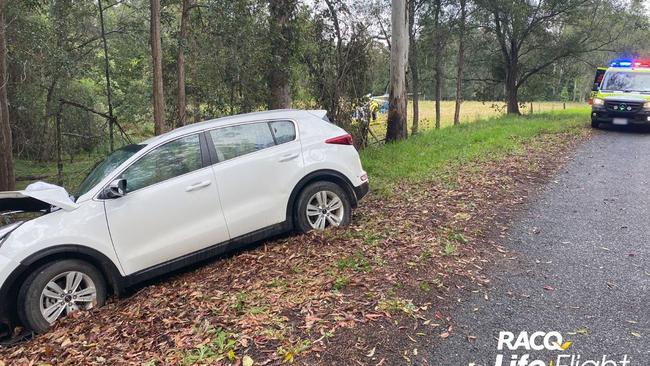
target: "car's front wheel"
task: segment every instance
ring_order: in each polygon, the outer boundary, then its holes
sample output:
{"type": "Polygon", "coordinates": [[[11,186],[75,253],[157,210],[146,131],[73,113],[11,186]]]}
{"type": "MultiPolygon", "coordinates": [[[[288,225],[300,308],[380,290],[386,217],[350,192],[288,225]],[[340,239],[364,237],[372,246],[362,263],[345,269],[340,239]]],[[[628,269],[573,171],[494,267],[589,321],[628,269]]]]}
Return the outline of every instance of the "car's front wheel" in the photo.
{"type": "Polygon", "coordinates": [[[30,275],[22,285],[18,295],[18,314],[23,324],[28,328],[38,333],[45,332],[59,319],[74,312],[87,310],[104,305],[106,298],[106,285],[102,274],[93,266],[83,261],[77,260],[61,260],[48,263],[39,268],[30,275]]]}
{"type": "Polygon", "coordinates": [[[300,194],[296,207],[296,229],[301,232],[307,232],[313,230],[323,230],[330,227],[337,227],[349,224],[352,210],[350,201],[345,191],[338,185],[334,183],[326,181],[309,184],[300,194]]]}

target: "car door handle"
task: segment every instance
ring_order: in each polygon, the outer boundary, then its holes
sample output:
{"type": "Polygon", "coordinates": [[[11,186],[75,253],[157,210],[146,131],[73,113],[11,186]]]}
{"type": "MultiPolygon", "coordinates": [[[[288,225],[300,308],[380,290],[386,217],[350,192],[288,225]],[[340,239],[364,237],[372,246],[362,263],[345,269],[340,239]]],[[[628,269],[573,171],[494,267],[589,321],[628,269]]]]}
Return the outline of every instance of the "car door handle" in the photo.
{"type": "Polygon", "coordinates": [[[279,162],[286,162],[294,159],[298,157],[299,155],[299,153],[290,153],[288,154],[282,155],[279,160],[279,162]]]}
{"type": "Polygon", "coordinates": [[[189,186],[186,188],[186,192],[190,192],[194,191],[207,187],[211,184],[211,181],[203,181],[189,186]]]}

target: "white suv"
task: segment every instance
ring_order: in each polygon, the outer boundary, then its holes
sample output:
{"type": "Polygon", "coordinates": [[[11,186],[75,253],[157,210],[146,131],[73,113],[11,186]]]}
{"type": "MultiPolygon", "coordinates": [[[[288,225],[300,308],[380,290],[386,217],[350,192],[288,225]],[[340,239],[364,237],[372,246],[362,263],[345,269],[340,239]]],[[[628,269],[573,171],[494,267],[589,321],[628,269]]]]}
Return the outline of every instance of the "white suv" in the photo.
{"type": "Polygon", "coordinates": [[[0,192],[0,211],[40,211],[46,214],[25,222],[14,222],[0,229],[0,333],[8,334],[14,325],[20,324],[37,332],[46,331],[57,319],[71,312],[101,306],[110,292],[119,294],[135,284],[264,238],[294,229],[300,232],[349,224],[352,209],[368,190],[368,179],[349,134],[328,121],[325,111],[279,110],[234,116],[186,126],[136,145],[129,145],[112,153],[96,165],[81,184],[76,195],[71,197],[60,187],[40,183],[18,192],[0,192]]]}

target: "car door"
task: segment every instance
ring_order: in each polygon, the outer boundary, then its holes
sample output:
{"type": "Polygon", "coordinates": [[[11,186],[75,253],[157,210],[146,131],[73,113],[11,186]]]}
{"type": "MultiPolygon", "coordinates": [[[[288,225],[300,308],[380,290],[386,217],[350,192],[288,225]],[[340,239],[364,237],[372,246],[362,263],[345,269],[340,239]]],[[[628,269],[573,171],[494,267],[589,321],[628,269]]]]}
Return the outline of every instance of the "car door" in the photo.
{"type": "Polygon", "coordinates": [[[289,195],[301,177],[303,166],[302,151],[297,134],[297,128],[295,122],[282,120],[248,123],[224,127],[210,131],[208,141],[213,154],[218,162],[213,167],[222,200],[222,207],[231,236],[233,238],[285,221],[289,195]]]}
{"type": "Polygon", "coordinates": [[[206,157],[208,153],[205,148],[202,156],[201,141],[204,137],[199,134],[194,134],[171,141],[153,149],[126,169],[120,177],[126,179],[126,196],[105,201],[106,215],[115,249],[121,264],[126,272],[130,274],[200,250],[228,240],[229,236],[219,199],[219,194],[212,170],[206,157]]]}

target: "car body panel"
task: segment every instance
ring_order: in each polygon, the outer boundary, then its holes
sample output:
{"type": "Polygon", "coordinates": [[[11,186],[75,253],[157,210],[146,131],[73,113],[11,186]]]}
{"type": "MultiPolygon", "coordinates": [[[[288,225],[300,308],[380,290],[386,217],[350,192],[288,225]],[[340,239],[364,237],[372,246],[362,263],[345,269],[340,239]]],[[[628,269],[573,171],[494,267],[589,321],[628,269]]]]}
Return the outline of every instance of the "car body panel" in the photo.
{"type": "Polygon", "coordinates": [[[290,142],[278,145],[222,162],[216,164],[212,167],[217,180],[224,214],[232,237],[237,237],[265,227],[283,222],[286,217],[285,207],[292,189],[302,176],[303,167],[302,150],[298,139],[290,142]]]}
{"type": "Polygon", "coordinates": [[[20,263],[2,255],[0,255],[0,283],[5,283],[6,281],[14,271],[20,264],[20,263]]]}
{"type": "Polygon", "coordinates": [[[93,248],[114,262],[124,275],[112,244],[104,211],[104,202],[88,201],[81,204],[73,211],[58,210],[25,222],[10,234],[6,241],[0,247],[0,256],[5,256],[17,262],[21,262],[26,258],[42,250],[62,245],[79,245],[93,248]]]}
{"type": "Polygon", "coordinates": [[[36,182],[28,186],[25,190],[17,191],[10,191],[0,192],[0,212],[5,211],[26,211],[30,212],[48,209],[53,206],[69,211],[75,210],[79,205],[72,200],[66,190],[62,187],[42,182],[36,182]]]}
{"type": "Polygon", "coordinates": [[[305,175],[318,170],[329,169],[340,172],[346,176],[353,186],[358,186],[366,182],[360,178],[366,174],[362,167],[359,156],[354,146],[349,145],[329,144],[325,143],[325,140],[347,134],[345,130],[331,123],[320,123],[320,121],[313,121],[305,120],[301,122],[301,127],[309,123],[309,128],[301,128],[301,142],[304,152],[303,156],[305,167],[305,175]]]}
{"type": "Polygon", "coordinates": [[[211,169],[207,167],[138,190],[118,199],[105,200],[106,216],[115,250],[126,273],[133,273],[172,259],[230,239],[220,205],[217,187],[211,169]],[[192,186],[204,182],[210,183],[200,189],[187,191],[192,186]]]}

